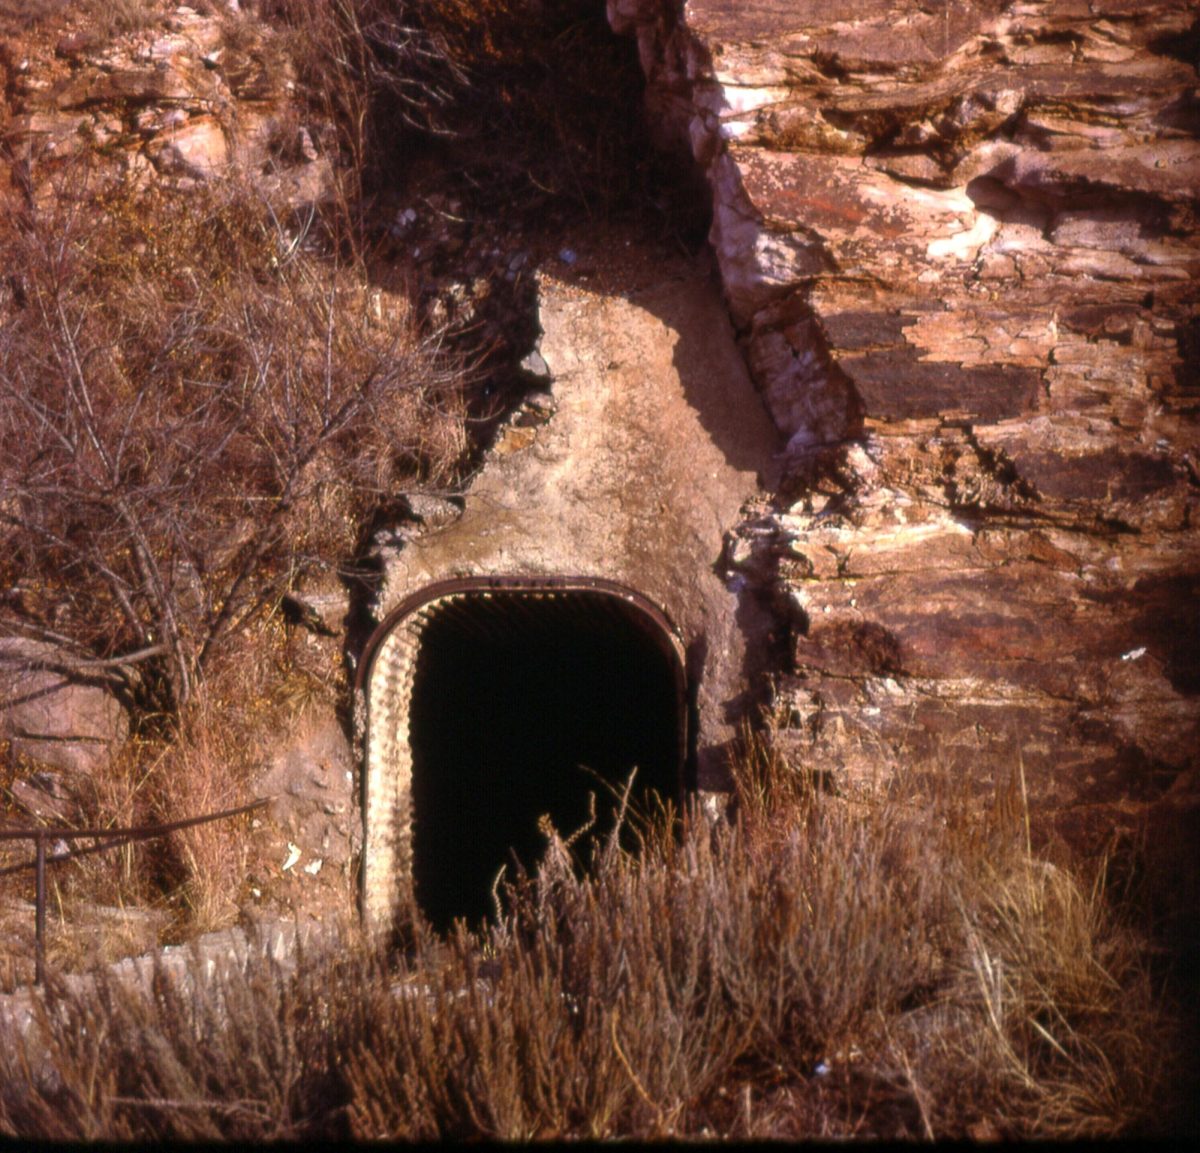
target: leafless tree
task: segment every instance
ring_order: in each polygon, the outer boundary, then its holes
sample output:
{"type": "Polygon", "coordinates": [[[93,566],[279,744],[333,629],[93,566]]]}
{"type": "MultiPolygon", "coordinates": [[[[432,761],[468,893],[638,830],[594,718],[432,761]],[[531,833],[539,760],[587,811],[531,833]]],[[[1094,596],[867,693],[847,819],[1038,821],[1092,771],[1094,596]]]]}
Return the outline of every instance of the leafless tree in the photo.
{"type": "Polygon", "coordinates": [[[151,689],[155,707],[186,705],[215,652],[305,572],[344,560],[369,509],[407,471],[444,476],[463,449],[455,373],[401,316],[391,322],[357,280],[314,257],[246,190],[209,190],[180,195],[123,191],[97,198],[61,198],[0,238],[0,260],[10,273],[0,317],[0,631],[55,642],[67,663],[151,689]]]}

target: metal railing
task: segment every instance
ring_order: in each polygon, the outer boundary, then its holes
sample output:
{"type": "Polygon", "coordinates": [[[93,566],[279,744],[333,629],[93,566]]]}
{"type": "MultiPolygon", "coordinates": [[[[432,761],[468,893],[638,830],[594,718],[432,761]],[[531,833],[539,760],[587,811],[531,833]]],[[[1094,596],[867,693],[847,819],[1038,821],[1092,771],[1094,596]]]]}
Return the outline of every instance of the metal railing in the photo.
{"type": "Polygon", "coordinates": [[[44,984],[45,965],[46,865],[118,848],[137,841],[152,839],[191,827],[249,813],[265,806],[271,798],[260,798],[246,805],[231,809],[163,824],[112,828],[67,828],[45,827],[0,830],[0,841],[30,840],[35,844],[35,856],[33,860],[0,868],[0,878],[33,869],[36,874],[35,939],[35,985],[44,984]],[[91,839],[102,843],[47,854],[47,844],[91,839]]]}

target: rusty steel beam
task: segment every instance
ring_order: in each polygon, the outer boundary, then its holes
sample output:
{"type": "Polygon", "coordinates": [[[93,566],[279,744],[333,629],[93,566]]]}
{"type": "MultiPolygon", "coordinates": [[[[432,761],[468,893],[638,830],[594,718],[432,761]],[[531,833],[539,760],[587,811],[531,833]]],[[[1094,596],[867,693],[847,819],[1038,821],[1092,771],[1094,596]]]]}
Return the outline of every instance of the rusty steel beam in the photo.
{"type": "Polygon", "coordinates": [[[541,593],[561,594],[595,593],[616,598],[633,606],[655,622],[662,635],[670,639],[682,666],[685,657],[677,629],[661,608],[642,594],[622,583],[604,578],[580,576],[493,576],[452,578],[433,583],[408,596],[387,614],[368,638],[358,662],[355,684],[356,691],[364,691],[378,649],[399,623],[425,605],[447,598],[492,592],[534,595],[541,593]]]}

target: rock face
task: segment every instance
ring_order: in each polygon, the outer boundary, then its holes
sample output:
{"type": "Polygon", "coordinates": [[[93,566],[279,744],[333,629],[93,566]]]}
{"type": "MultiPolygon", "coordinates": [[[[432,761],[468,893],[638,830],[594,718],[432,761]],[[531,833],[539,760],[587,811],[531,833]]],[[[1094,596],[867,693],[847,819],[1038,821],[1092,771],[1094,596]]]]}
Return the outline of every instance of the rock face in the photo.
{"type": "Polygon", "coordinates": [[[333,171],[329,156],[317,149],[312,135],[323,135],[300,122],[294,97],[294,70],[279,35],[266,23],[241,14],[235,5],[207,14],[182,6],[165,11],[140,29],[109,39],[91,33],[84,14],[55,41],[30,37],[23,57],[0,51],[0,68],[5,74],[6,99],[0,102],[0,130],[20,185],[34,196],[65,167],[80,189],[89,181],[119,179],[141,184],[157,182],[184,189],[211,179],[239,175],[254,181],[265,195],[300,208],[330,195],[333,171]],[[87,180],[69,165],[73,158],[87,166],[87,180]]]}
{"type": "Polygon", "coordinates": [[[294,909],[317,906],[317,889],[329,896],[328,907],[337,907],[351,887],[349,878],[355,854],[361,850],[361,823],[354,787],[354,763],[350,746],[335,716],[330,713],[314,711],[297,721],[281,742],[265,772],[253,784],[254,795],[271,798],[268,813],[270,820],[251,824],[255,863],[249,878],[252,890],[270,890],[269,899],[282,907],[294,909]]]}
{"type": "Polygon", "coordinates": [[[1033,795],[1067,826],[1101,828],[1131,800],[1152,800],[1195,764],[1200,743],[1200,540],[1196,532],[1200,319],[1194,280],[1200,267],[1196,8],[1186,0],[688,0],[608,0],[613,27],[636,35],[648,82],[647,104],[664,140],[685,141],[712,186],[712,243],[746,360],[788,445],[788,473],[773,511],[729,542],[728,561],[769,587],[793,626],[792,667],[779,686],[780,740],[806,758],[851,779],[928,757],[1002,778],[1022,763],[1033,795]]]}

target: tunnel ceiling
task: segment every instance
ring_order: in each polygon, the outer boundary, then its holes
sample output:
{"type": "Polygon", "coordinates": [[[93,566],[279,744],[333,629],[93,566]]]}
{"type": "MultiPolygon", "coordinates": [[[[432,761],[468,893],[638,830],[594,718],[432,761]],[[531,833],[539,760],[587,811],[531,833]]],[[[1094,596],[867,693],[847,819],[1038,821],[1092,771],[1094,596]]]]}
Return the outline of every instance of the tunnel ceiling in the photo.
{"type": "MultiPolygon", "coordinates": [[[[541,629],[551,627],[602,631],[607,628],[626,625],[631,619],[629,604],[620,597],[584,589],[576,590],[488,587],[484,589],[459,592],[433,602],[429,619],[436,619],[439,629],[448,638],[467,645],[521,638],[532,626],[541,629]]],[[[656,634],[657,628],[648,621],[641,625],[650,636],[656,634]]]]}

